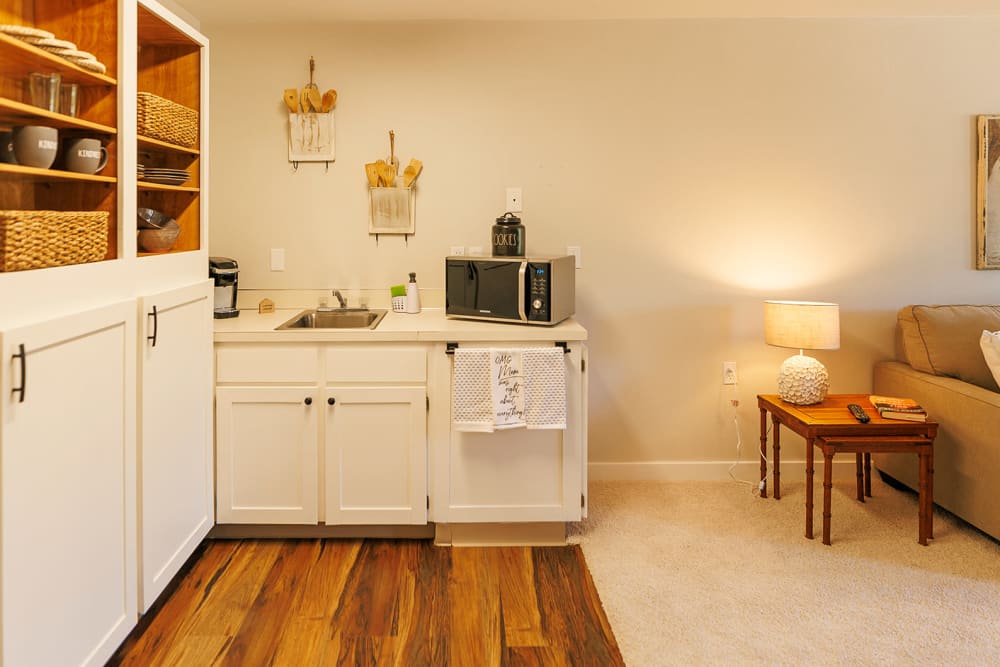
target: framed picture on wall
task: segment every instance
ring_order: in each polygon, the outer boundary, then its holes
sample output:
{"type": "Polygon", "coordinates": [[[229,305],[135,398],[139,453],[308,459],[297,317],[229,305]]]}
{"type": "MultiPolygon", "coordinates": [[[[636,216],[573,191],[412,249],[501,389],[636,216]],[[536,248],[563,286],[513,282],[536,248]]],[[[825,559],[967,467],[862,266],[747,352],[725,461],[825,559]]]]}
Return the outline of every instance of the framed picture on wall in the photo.
{"type": "Polygon", "coordinates": [[[977,218],[977,269],[1000,269],[1000,115],[981,115],[977,117],[978,133],[977,218]]]}

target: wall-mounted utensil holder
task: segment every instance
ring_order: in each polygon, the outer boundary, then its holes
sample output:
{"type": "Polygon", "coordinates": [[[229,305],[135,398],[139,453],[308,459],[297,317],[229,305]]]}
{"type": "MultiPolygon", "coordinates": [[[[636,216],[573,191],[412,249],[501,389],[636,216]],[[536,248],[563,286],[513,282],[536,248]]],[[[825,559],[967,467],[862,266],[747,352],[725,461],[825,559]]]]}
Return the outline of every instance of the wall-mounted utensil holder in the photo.
{"type": "Polygon", "coordinates": [[[413,234],[415,230],[415,189],[411,187],[369,187],[369,234],[413,234]]]}
{"type": "Polygon", "coordinates": [[[334,111],[325,112],[289,113],[289,129],[288,160],[293,163],[311,161],[329,162],[335,160],[334,123],[334,111]]]}

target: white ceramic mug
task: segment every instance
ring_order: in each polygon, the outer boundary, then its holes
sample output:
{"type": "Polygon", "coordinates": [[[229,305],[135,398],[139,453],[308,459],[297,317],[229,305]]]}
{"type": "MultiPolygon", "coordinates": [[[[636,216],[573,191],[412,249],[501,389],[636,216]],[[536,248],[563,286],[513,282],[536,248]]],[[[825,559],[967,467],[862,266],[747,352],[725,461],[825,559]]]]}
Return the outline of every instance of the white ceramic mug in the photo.
{"type": "Polygon", "coordinates": [[[73,138],[66,140],[64,147],[64,165],[67,170],[80,173],[95,174],[106,166],[108,159],[108,153],[106,148],[102,146],[100,140],[91,138],[73,138]]]}
{"type": "Polygon", "coordinates": [[[21,165],[45,169],[51,167],[56,157],[58,150],[58,132],[56,128],[44,126],[21,126],[13,129],[13,142],[14,152],[17,163],[21,165]]]}

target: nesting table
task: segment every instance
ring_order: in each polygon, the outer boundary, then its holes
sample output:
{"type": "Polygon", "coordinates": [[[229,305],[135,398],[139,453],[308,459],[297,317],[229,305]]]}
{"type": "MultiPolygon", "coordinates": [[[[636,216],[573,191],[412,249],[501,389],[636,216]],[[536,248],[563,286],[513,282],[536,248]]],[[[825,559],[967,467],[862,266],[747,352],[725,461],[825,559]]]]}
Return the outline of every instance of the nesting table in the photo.
{"type": "Polygon", "coordinates": [[[832,461],[836,453],[854,453],[856,458],[857,482],[857,499],[862,502],[871,495],[871,453],[909,452],[917,455],[919,468],[918,541],[923,546],[933,535],[933,443],[938,427],[938,423],[883,419],[869,402],[867,394],[828,395],[821,403],[803,406],[786,403],[777,395],[757,395],[760,412],[760,445],[761,497],[767,498],[767,468],[768,414],[772,424],[772,457],[773,497],[780,500],[780,426],[786,427],[806,440],[806,516],[805,537],[813,539],[813,506],[814,446],[821,451],[824,457],[823,544],[830,545],[832,461]],[[858,423],[846,406],[851,403],[861,404],[870,417],[869,423],[858,423]]]}

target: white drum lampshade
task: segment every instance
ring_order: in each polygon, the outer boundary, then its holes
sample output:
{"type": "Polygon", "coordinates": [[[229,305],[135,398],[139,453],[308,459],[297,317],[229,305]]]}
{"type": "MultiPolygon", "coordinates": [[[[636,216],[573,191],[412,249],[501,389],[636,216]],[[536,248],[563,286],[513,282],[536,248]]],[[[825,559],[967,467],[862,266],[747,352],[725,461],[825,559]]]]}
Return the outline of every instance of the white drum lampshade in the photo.
{"type": "Polygon", "coordinates": [[[817,360],[802,353],[806,349],[840,349],[839,304],[820,302],[786,301],[764,301],[765,342],[770,345],[799,349],[799,354],[791,356],[783,362],[778,375],[778,392],[782,400],[797,405],[807,405],[822,402],[829,389],[829,376],[825,366],[817,360]]]}

